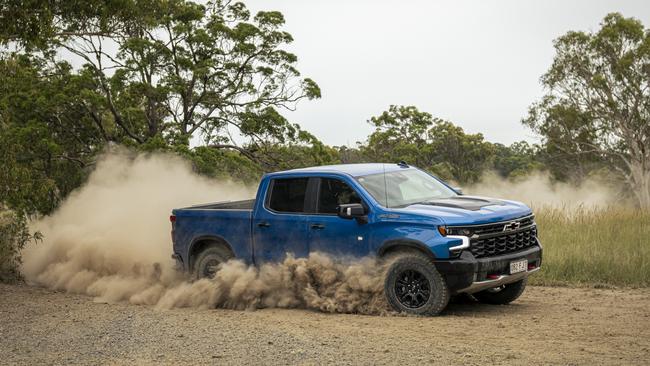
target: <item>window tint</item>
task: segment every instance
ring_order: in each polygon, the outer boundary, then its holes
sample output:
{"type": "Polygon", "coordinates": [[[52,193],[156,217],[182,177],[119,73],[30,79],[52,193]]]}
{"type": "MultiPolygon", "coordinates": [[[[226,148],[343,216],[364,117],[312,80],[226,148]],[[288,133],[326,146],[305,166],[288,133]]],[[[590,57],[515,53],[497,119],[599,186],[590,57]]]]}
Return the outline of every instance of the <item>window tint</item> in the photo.
{"type": "Polygon", "coordinates": [[[318,213],[337,214],[337,207],[342,204],[357,203],[361,203],[362,201],[356,192],[345,183],[337,179],[326,178],[322,178],[321,181],[318,208],[318,213]]]}
{"type": "Polygon", "coordinates": [[[273,184],[269,202],[269,208],[276,211],[283,212],[304,212],[304,204],[307,187],[308,178],[297,178],[293,179],[279,179],[273,180],[273,184]]]}

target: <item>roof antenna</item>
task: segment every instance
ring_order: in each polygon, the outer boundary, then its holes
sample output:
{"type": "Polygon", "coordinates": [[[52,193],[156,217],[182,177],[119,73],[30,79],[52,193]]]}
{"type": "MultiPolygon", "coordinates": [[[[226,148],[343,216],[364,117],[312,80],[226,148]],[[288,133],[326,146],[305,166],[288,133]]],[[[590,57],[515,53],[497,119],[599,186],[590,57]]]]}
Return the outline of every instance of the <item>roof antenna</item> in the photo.
{"type": "Polygon", "coordinates": [[[397,165],[403,168],[408,168],[409,166],[406,162],[402,160],[402,162],[401,160],[398,164],[397,162],[397,165]]]}

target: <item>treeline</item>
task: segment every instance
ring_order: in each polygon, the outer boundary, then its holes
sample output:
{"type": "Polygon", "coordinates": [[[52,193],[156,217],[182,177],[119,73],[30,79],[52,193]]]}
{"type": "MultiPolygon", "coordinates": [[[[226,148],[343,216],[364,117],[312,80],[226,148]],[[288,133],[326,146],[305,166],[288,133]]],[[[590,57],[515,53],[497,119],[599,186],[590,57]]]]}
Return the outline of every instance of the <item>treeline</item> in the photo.
{"type": "Polygon", "coordinates": [[[301,75],[296,67],[297,56],[283,49],[293,38],[283,28],[283,14],[273,11],[251,14],[242,3],[227,1],[203,3],[180,0],[71,1],[33,2],[27,8],[23,1],[8,0],[0,7],[0,43],[3,49],[0,59],[0,196],[2,206],[22,215],[50,214],[71,191],[83,184],[100,154],[111,146],[124,146],[140,152],[166,151],[189,158],[198,173],[217,178],[227,177],[248,182],[256,181],[263,172],[306,166],[339,163],[406,161],[460,184],[476,182],[485,171],[493,170],[505,178],[519,177],[536,170],[548,170],[556,180],[579,182],[589,175],[602,174],[617,182],[642,207],[650,207],[650,33],[638,20],[617,14],[607,15],[596,33],[570,32],[555,41],[556,56],[550,69],[541,79],[546,92],[542,100],[534,102],[522,122],[542,137],[539,146],[521,142],[507,146],[486,141],[481,134],[469,134],[457,125],[411,106],[392,106],[368,120],[376,131],[355,146],[331,147],[283,116],[282,111],[304,100],[321,98],[317,82],[301,75]]]}

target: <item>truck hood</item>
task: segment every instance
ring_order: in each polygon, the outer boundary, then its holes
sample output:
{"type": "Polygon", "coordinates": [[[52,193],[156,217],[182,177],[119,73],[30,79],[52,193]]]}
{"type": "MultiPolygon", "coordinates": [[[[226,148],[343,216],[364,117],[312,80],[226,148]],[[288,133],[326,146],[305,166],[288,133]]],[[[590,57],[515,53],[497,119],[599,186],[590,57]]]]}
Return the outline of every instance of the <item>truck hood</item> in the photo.
{"type": "Polygon", "coordinates": [[[465,225],[484,224],[515,219],[532,213],[531,209],[523,203],[514,201],[504,200],[499,200],[485,197],[469,196],[459,196],[453,198],[430,201],[426,203],[416,204],[408,206],[398,210],[403,212],[433,217],[440,219],[447,225],[465,225]]]}

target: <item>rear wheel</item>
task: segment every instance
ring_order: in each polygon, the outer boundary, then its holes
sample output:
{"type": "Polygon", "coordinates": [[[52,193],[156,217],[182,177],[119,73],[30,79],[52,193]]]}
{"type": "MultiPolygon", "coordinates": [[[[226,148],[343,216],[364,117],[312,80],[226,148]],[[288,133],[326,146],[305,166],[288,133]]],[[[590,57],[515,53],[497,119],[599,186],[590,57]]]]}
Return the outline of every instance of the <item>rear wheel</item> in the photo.
{"type": "Polygon", "coordinates": [[[385,292],[388,302],[396,311],[418,315],[436,315],[446,308],[450,296],[448,288],[444,279],[436,269],[434,263],[426,255],[416,252],[408,252],[406,253],[396,254],[387,273],[385,283],[385,292]]]}
{"type": "Polygon", "coordinates": [[[194,279],[210,278],[214,277],[220,265],[226,262],[234,256],[225,248],[220,246],[211,246],[202,251],[196,258],[194,268],[194,279]]]}
{"type": "Polygon", "coordinates": [[[482,303],[500,305],[507,304],[519,298],[524,291],[526,286],[527,279],[526,278],[513,283],[490,289],[489,289],[472,294],[478,301],[482,303]]]}

